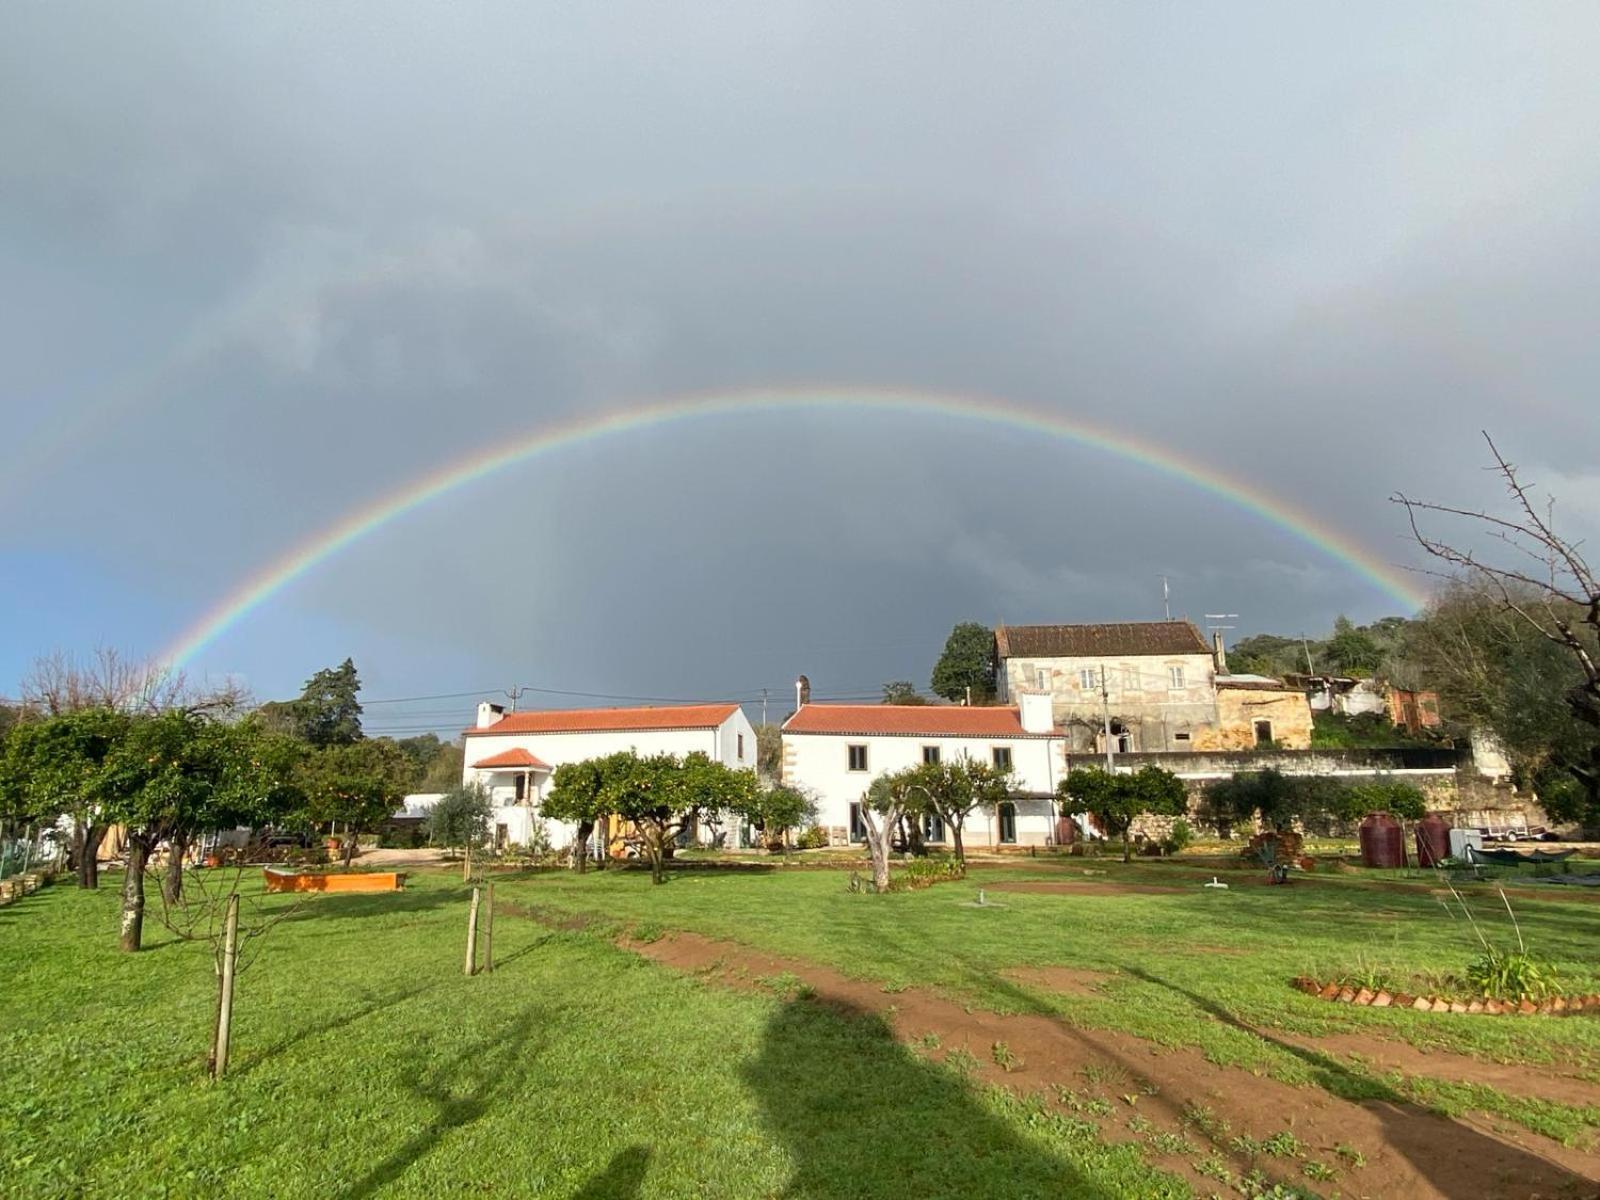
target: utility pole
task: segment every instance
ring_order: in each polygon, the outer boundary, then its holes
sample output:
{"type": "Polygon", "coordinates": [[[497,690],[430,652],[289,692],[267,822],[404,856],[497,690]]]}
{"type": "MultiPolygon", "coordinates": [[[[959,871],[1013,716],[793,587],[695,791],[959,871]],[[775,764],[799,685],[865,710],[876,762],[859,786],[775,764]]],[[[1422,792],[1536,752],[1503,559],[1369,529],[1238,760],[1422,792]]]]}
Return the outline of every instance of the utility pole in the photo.
{"type": "Polygon", "coordinates": [[[1315,671],[1309,649],[1309,645],[1306,636],[1302,633],[1300,637],[1306,660],[1308,675],[1314,675],[1315,671]]]}
{"type": "Polygon", "coordinates": [[[527,686],[513,685],[512,689],[501,693],[507,696],[510,702],[509,709],[510,713],[515,713],[517,702],[521,695],[530,690],[527,686]]]}
{"type": "Polygon", "coordinates": [[[768,689],[764,687],[762,690],[762,725],[768,724],[768,689]]]}
{"type": "Polygon", "coordinates": [[[1103,732],[1105,747],[1106,769],[1108,774],[1114,773],[1113,752],[1109,714],[1109,695],[1105,667],[1103,663],[1100,668],[1100,689],[1102,698],[1103,714],[1103,732]]]}

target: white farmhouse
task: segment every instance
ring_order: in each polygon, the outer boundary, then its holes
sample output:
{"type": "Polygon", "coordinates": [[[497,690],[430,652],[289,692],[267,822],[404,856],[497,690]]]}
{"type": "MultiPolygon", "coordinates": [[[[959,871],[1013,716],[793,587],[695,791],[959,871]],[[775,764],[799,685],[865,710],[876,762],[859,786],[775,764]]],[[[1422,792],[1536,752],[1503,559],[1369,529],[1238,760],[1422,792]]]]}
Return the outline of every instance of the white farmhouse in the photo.
{"type": "MultiPolygon", "coordinates": [[[[818,801],[818,821],[835,844],[865,840],[859,802],[875,777],[926,762],[966,758],[1012,769],[1015,781],[1012,799],[995,811],[974,811],[963,824],[963,840],[967,846],[1048,844],[1058,838],[1054,791],[1066,768],[1065,739],[1053,728],[1049,695],[1023,692],[1016,707],[987,707],[803,704],[782,726],[783,779],[811,793],[818,801]]],[[[948,842],[949,832],[937,818],[925,820],[923,835],[932,843],[948,842]]]]}
{"type": "MultiPolygon", "coordinates": [[[[475,727],[466,730],[463,782],[483,784],[495,806],[495,839],[498,844],[527,844],[554,771],[560,765],[628,750],[646,756],[664,752],[682,756],[698,751],[731,768],[756,769],[756,739],[753,727],[737,703],[661,707],[505,712],[499,705],[480,703],[475,727]]],[[[570,823],[546,821],[546,829],[553,847],[570,846],[577,830],[570,823]]]]}

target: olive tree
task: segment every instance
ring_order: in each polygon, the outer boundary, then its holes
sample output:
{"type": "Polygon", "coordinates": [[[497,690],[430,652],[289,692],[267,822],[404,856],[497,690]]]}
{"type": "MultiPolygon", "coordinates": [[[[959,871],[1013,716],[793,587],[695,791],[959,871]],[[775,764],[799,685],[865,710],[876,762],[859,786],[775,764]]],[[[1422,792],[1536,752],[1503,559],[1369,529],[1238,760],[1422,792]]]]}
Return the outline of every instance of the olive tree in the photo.
{"type": "Polygon", "coordinates": [[[1059,800],[1078,810],[1090,813],[1108,836],[1121,836],[1124,862],[1131,861],[1131,827],[1138,817],[1148,814],[1178,816],[1186,811],[1187,798],[1183,782],[1174,774],[1159,767],[1147,766],[1132,774],[1113,774],[1097,767],[1082,767],[1072,770],[1058,786],[1057,793],[1059,800]]]}

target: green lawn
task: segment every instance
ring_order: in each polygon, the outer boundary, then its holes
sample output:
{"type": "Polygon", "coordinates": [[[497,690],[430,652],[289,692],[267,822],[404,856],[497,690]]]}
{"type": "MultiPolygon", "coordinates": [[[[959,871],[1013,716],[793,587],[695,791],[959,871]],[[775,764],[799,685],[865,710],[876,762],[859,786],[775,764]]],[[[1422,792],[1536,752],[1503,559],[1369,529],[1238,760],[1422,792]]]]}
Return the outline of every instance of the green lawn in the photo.
{"type": "MultiPolygon", "coordinates": [[[[240,983],[232,1075],[216,1087],[202,1079],[214,987],[207,951],[150,926],[147,952],[129,957],[115,951],[116,875],[96,894],[59,884],[0,911],[0,1194],[22,1196],[264,1195],[842,1196],[1184,1196],[1189,1186],[1092,1124],[975,1079],[892,1037],[878,1016],[849,1016],[789,991],[738,991],[649,962],[611,940],[625,926],[648,938],[683,929],[832,967],[894,993],[920,984],[984,1010],[1048,1013],[1083,1029],[1119,1029],[1313,1089],[1422,1101],[1445,1113],[1478,1109],[1579,1145],[1600,1125],[1600,1109],[1507,1096],[1478,1085],[1377,1077],[1351,1062],[1334,1069],[1254,1030],[1309,1034],[1354,1030],[1600,1078],[1600,1019],[1447,1019],[1330,1005],[1292,992],[1287,978],[1317,965],[1352,965],[1362,953],[1401,971],[1458,971],[1473,951],[1469,933],[1429,895],[1364,886],[1360,880],[1208,891],[1185,868],[1064,861],[975,871],[969,882],[882,897],[849,893],[838,870],[678,871],[660,888],[636,871],[506,877],[496,887],[503,902],[595,919],[583,930],[502,912],[495,929],[497,972],[468,979],[460,972],[465,898],[458,878],[419,874],[402,895],[316,897],[273,931],[240,983]],[[1181,893],[1108,895],[990,893],[1005,908],[966,907],[978,886],[1025,879],[1175,883],[1181,893]],[[1103,988],[1075,996],[1019,985],[1007,968],[1064,964],[1115,972],[1103,988]]],[[[1524,937],[1571,982],[1600,991],[1592,959],[1600,904],[1517,902],[1524,937]]],[[[1474,902],[1495,937],[1509,936],[1493,893],[1474,902]]]]}

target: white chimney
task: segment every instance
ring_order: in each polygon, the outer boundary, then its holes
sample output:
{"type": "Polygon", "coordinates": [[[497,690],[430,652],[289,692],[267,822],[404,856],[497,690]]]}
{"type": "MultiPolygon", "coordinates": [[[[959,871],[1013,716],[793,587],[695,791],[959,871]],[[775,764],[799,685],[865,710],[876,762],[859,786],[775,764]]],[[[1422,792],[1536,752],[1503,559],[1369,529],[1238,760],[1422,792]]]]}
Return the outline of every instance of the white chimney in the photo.
{"type": "Polygon", "coordinates": [[[1048,693],[1034,691],[1019,691],[1018,695],[1020,723],[1024,732],[1032,734],[1050,733],[1053,729],[1052,704],[1051,697],[1048,693]]]}
{"type": "Polygon", "coordinates": [[[807,676],[803,674],[796,679],[796,712],[804,707],[810,700],[810,682],[807,676]]]}
{"type": "Polygon", "coordinates": [[[483,701],[478,705],[477,712],[476,728],[481,729],[487,728],[497,723],[502,719],[504,712],[503,706],[487,701],[483,701]]]}
{"type": "Polygon", "coordinates": [[[1213,652],[1215,669],[1217,674],[1226,675],[1230,674],[1227,662],[1223,633],[1220,629],[1213,630],[1213,652]]]}

